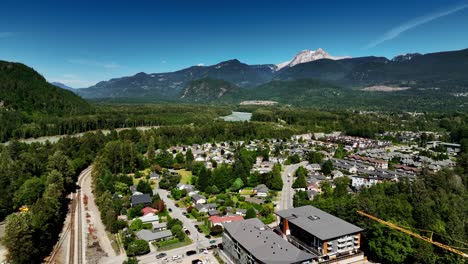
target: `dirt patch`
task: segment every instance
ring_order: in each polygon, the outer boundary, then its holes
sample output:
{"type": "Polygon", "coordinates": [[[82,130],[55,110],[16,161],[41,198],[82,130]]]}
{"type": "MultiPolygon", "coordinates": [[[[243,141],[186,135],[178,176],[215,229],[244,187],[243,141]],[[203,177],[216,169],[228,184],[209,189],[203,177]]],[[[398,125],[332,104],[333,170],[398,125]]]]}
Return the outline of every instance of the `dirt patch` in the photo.
{"type": "Polygon", "coordinates": [[[406,90],[410,88],[411,87],[394,87],[382,85],[378,85],[376,86],[372,86],[361,89],[361,91],[379,92],[393,92],[406,90]]]}
{"type": "MultiPolygon", "coordinates": [[[[6,255],[8,252],[5,246],[1,243],[0,244],[0,263],[4,263],[6,260],[6,255]]],[[[0,238],[3,238],[5,230],[5,222],[1,222],[0,225],[0,238]]]]}

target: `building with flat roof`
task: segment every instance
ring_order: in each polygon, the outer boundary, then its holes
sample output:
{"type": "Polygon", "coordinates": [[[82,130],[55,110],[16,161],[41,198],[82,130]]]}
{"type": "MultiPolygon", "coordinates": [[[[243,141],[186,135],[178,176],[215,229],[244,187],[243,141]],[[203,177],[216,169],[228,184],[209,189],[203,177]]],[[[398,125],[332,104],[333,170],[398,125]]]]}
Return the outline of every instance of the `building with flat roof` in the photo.
{"type": "MultiPolygon", "coordinates": [[[[350,258],[354,261],[355,258],[363,259],[364,256],[360,250],[361,238],[362,229],[341,219],[309,205],[275,212],[280,219],[278,228],[285,238],[293,244],[319,256],[319,261],[350,258]]],[[[339,263],[348,263],[341,261],[339,263]]]]}
{"type": "Polygon", "coordinates": [[[224,231],[222,239],[223,243],[223,250],[231,259],[234,263],[247,264],[266,263],[277,264],[300,263],[312,263],[312,259],[317,256],[299,249],[264,225],[260,220],[255,218],[245,220],[233,222],[224,224],[224,231]]]}

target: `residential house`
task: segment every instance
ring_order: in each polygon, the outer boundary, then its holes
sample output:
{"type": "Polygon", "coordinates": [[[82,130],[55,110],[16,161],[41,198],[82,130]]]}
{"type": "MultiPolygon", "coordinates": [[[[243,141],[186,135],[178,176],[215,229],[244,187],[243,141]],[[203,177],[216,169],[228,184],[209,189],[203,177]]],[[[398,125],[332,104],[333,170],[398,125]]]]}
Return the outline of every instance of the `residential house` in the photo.
{"type": "Polygon", "coordinates": [[[257,186],[252,190],[254,190],[254,194],[256,194],[256,196],[262,197],[266,197],[268,194],[269,189],[265,184],[261,184],[257,186]]]}
{"type": "Polygon", "coordinates": [[[201,213],[209,213],[207,212],[215,210],[217,209],[217,205],[214,203],[204,204],[198,203],[197,205],[196,203],[194,207],[201,213]]]}
{"type": "Polygon", "coordinates": [[[151,198],[149,194],[135,194],[131,196],[131,207],[134,207],[138,205],[150,206],[151,204],[151,198]]]}
{"type": "Polygon", "coordinates": [[[198,204],[202,204],[206,203],[206,197],[204,197],[204,196],[197,193],[193,195],[192,194],[191,198],[193,202],[193,203],[198,204]]]}
{"type": "Polygon", "coordinates": [[[137,232],[136,231],[136,236],[140,239],[144,240],[148,242],[158,241],[165,240],[172,238],[172,232],[169,230],[165,230],[157,232],[153,232],[149,230],[145,229],[143,229],[137,232]]]}
{"type": "Polygon", "coordinates": [[[158,213],[158,210],[155,209],[151,207],[144,207],[142,210],[143,215],[145,215],[151,213],[155,214],[158,213]]]}
{"type": "Polygon", "coordinates": [[[242,216],[246,216],[247,209],[236,209],[236,214],[242,216]]]}
{"type": "Polygon", "coordinates": [[[210,216],[208,219],[211,223],[212,226],[220,225],[218,226],[224,226],[224,224],[237,221],[241,221],[244,220],[244,217],[239,215],[223,216],[213,215],[215,216],[210,216]]]}
{"type": "Polygon", "coordinates": [[[152,222],[153,233],[154,232],[162,231],[167,229],[167,222],[160,223],[158,222],[152,222]]]}
{"type": "Polygon", "coordinates": [[[158,215],[157,215],[153,213],[149,213],[145,215],[138,218],[144,223],[150,223],[159,221],[159,219],[158,215]]]}

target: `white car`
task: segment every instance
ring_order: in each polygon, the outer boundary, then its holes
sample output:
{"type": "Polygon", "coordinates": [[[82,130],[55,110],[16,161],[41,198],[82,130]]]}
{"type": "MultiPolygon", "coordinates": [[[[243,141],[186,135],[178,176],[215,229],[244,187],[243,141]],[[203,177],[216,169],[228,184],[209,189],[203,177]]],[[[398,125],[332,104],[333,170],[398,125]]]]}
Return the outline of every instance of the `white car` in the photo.
{"type": "Polygon", "coordinates": [[[174,255],[172,258],[172,260],[177,260],[181,258],[179,255],[174,255]]]}

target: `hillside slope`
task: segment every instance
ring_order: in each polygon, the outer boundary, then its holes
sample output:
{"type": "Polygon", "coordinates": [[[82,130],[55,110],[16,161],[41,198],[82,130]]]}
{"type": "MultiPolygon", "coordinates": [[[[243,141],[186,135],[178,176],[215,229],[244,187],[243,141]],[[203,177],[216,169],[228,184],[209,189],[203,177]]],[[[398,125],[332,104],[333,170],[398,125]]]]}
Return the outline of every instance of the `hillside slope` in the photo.
{"type": "Polygon", "coordinates": [[[41,114],[68,115],[86,112],[90,110],[90,105],[84,100],[72,92],[57,87],[49,83],[38,73],[31,68],[23,64],[3,61],[0,61],[0,104],[2,108],[11,111],[16,111],[33,115],[41,114]]]}
{"type": "Polygon", "coordinates": [[[233,101],[237,97],[239,97],[240,93],[240,88],[226,81],[209,78],[204,78],[199,80],[193,81],[188,83],[182,92],[180,98],[181,99],[188,102],[215,102],[213,101],[226,102],[233,101]]]}

